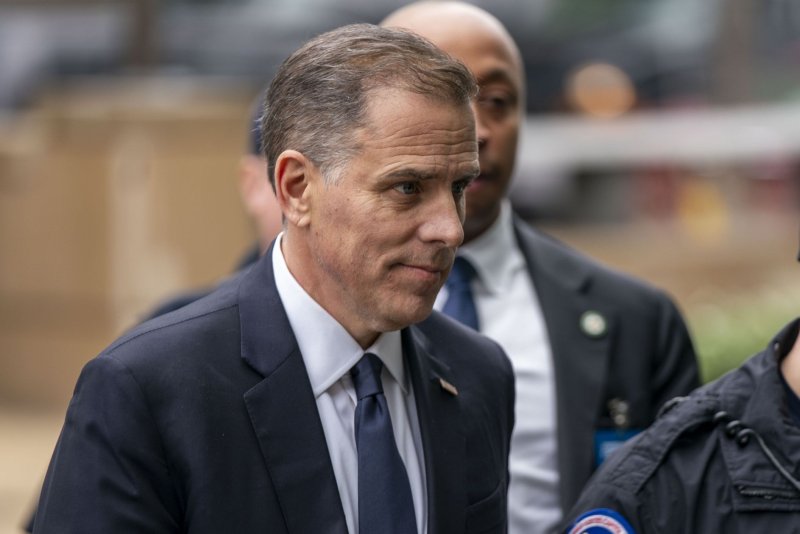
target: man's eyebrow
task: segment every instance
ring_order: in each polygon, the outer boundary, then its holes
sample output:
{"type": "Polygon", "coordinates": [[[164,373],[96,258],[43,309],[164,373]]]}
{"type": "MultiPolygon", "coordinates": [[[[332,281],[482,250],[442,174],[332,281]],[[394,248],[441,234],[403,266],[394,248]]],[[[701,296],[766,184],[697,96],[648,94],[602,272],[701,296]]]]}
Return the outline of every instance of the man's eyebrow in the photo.
{"type": "Polygon", "coordinates": [[[417,180],[421,181],[434,179],[436,176],[432,173],[412,168],[401,168],[384,175],[383,179],[386,180],[400,179],[417,180]]]}
{"type": "Polygon", "coordinates": [[[507,69],[497,67],[488,71],[489,72],[484,73],[477,79],[478,85],[482,85],[494,82],[506,82],[516,87],[513,77],[507,69]]]}

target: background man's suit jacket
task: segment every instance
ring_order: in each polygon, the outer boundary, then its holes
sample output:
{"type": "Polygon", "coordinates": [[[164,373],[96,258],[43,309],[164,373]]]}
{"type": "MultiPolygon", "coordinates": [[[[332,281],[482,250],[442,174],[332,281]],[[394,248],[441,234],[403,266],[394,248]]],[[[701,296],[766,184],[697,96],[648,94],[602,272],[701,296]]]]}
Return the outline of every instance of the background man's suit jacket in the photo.
{"type": "MultiPolygon", "coordinates": [[[[304,364],[274,284],[270,252],[254,266],[222,284],[216,292],[186,307],[135,328],[86,365],[80,377],[45,482],[36,519],[35,532],[84,533],[188,532],[195,533],[346,533],[345,519],[316,405],[304,364]]],[[[497,345],[436,313],[424,322],[402,330],[403,350],[415,394],[424,450],[430,533],[504,532],[506,520],[507,456],[513,420],[513,375],[508,359],[497,345]],[[458,394],[449,393],[440,380],[456,386],[458,394]]]]}
{"type": "Polygon", "coordinates": [[[568,513],[595,468],[594,443],[596,430],[614,428],[608,402],[617,399],[628,403],[630,428],[641,430],[650,425],[664,403],[674,397],[685,395],[699,385],[696,357],[686,326],[672,301],[660,291],[602,266],[555,240],[538,232],[517,218],[514,223],[518,243],[523,253],[541,305],[553,354],[556,393],[558,458],[560,477],[560,497],[563,513],[568,513]],[[607,324],[604,333],[593,338],[581,328],[581,318],[588,310],[602,314],[607,324]]]}

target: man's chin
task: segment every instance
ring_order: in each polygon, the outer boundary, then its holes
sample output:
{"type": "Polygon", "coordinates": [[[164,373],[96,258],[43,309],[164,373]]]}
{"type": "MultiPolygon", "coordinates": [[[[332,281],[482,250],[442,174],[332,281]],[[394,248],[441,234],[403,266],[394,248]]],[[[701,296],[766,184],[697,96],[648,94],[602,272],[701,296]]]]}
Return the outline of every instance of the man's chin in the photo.
{"type": "Polygon", "coordinates": [[[400,309],[394,311],[391,316],[384,319],[381,326],[380,331],[392,331],[402,329],[425,320],[432,313],[435,297],[431,298],[420,299],[420,302],[404,306],[400,309]]]}

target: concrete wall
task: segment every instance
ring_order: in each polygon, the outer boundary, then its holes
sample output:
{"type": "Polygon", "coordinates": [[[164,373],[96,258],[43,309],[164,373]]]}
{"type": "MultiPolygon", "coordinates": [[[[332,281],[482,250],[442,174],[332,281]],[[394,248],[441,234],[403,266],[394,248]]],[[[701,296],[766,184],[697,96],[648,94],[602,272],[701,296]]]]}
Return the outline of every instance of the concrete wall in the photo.
{"type": "Polygon", "coordinates": [[[80,367],[156,302],[175,291],[209,284],[230,271],[253,237],[242,212],[236,187],[238,157],[244,149],[251,93],[239,88],[180,82],[127,80],[114,82],[83,82],[45,94],[35,109],[0,126],[0,401],[53,405],[65,405],[80,367]]]}

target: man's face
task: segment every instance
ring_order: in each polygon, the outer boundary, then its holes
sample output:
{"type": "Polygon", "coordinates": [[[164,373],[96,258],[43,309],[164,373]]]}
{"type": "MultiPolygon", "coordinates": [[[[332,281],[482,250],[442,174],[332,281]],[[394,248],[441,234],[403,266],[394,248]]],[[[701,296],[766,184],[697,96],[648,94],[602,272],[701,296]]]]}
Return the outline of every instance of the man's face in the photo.
{"type": "Polygon", "coordinates": [[[515,45],[496,21],[490,20],[470,6],[428,4],[408,11],[401,11],[383,24],[409,29],[423,36],[466,65],[478,81],[480,90],[474,106],[478,139],[481,174],[467,190],[467,209],[464,229],[466,242],[478,236],[495,221],[500,211],[500,204],[507,191],[513,172],[523,108],[523,90],[522,69],[515,45]]]}
{"type": "Polygon", "coordinates": [[[368,95],[367,126],[355,133],[360,150],[345,166],[334,184],[325,184],[320,175],[309,183],[312,206],[308,218],[307,244],[311,264],[303,287],[365,347],[381,332],[398,329],[424,319],[431,311],[436,295],[448,274],[457,248],[463,241],[464,191],[479,171],[474,121],[469,108],[444,104],[404,90],[379,88],[368,95]]]}

